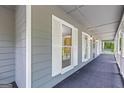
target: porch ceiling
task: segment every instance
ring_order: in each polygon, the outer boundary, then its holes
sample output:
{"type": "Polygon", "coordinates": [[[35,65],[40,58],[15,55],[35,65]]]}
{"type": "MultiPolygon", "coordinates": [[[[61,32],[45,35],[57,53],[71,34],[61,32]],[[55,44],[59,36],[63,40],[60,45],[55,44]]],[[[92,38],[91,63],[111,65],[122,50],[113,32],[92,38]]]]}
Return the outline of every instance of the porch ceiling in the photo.
{"type": "Polygon", "coordinates": [[[88,34],[89,33],[93,35],[93,34],[99,38],[99,39],[104,40],[111,40],[115,37],[114,36],[119,24],[123,10],[123,6],[117,5],[65,5],[61,6],[58,6],[62,9],[68,14],[71,16],[81,24],[85,24],[88,30],[88,34]]]}

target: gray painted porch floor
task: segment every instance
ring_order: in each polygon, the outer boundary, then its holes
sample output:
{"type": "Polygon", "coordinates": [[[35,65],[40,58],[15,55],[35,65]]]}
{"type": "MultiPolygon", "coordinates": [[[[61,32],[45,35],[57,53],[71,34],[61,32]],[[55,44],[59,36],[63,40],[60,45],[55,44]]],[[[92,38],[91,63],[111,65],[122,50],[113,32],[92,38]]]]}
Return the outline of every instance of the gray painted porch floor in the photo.
{"type": "Polygon", "coordinates": [[[119,70],[115,61],[114,55],[108,54],[101,54],[101,55],[85,66],[67,78],[55,86],[54,88],[121,88],[123,87],[123,83],[122,83],[123,81],[121,75],[119,74],[119,70]]]}

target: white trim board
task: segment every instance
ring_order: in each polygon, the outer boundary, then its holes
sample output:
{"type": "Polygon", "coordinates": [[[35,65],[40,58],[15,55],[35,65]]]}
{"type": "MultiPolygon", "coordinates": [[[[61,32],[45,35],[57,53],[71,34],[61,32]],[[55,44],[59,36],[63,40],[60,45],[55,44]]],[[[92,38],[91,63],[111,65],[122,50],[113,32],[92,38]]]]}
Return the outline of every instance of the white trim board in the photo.
{"type": "Polygon", "coordinates": [[[31,88],[31,5],[27,5],[26,8],[26,88],[31,88]]]}
{"type": "Polygon", "coordinates": [[[78,57],[78,48],[77,50],[78,46],[77,48],[78,44],[78,29],[74,27],[74,26],[63,20],[53,15],[52,16],[52,77],[56,76],[60,74],[63,74],[74,68],[77,64],[78,66],[78,59],[77,59],[78,57]],[[72,30],[72,53],[71,57],[72,55],[71,59],[72,61],[71,60],[71,65],[64,68],[62,68],[62,48],[61,50],[62,46],[62,29],[63,31],[62,26],[63,25],[70,27],[72,30]],[[74,57],[74,53],[75,54],[77,57],[74,57]],[[76,60],[75,62],[73,61],[76,60]]]}

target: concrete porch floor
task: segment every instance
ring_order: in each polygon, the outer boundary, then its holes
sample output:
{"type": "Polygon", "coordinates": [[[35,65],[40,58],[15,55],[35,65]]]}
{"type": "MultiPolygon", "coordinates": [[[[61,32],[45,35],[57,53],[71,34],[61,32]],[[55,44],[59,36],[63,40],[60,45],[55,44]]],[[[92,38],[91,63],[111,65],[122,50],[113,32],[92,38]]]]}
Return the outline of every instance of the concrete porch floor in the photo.
{"type": "Polygon", "coordinates": [[[54,88],[122,88],[124,87],[122,78],[119,72],[118,66],[117,65],[115,61],[114,55],[110,54],[101,54],[101,55],[88,64],[84,67],[79,70],[64,80],[55,86],[54,88]]]}

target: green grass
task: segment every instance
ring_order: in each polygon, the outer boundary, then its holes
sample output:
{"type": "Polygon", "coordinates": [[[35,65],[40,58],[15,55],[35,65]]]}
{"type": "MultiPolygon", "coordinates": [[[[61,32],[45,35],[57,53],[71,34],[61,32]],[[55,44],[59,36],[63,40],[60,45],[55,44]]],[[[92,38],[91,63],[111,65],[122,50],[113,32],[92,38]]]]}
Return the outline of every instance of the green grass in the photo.
{"type": "Polygon", "coordinates": [[[112,50],[110,51],[114,52],[114,43],[109,41],[104,41],[104,49],[107,50],[112,50]]]}

